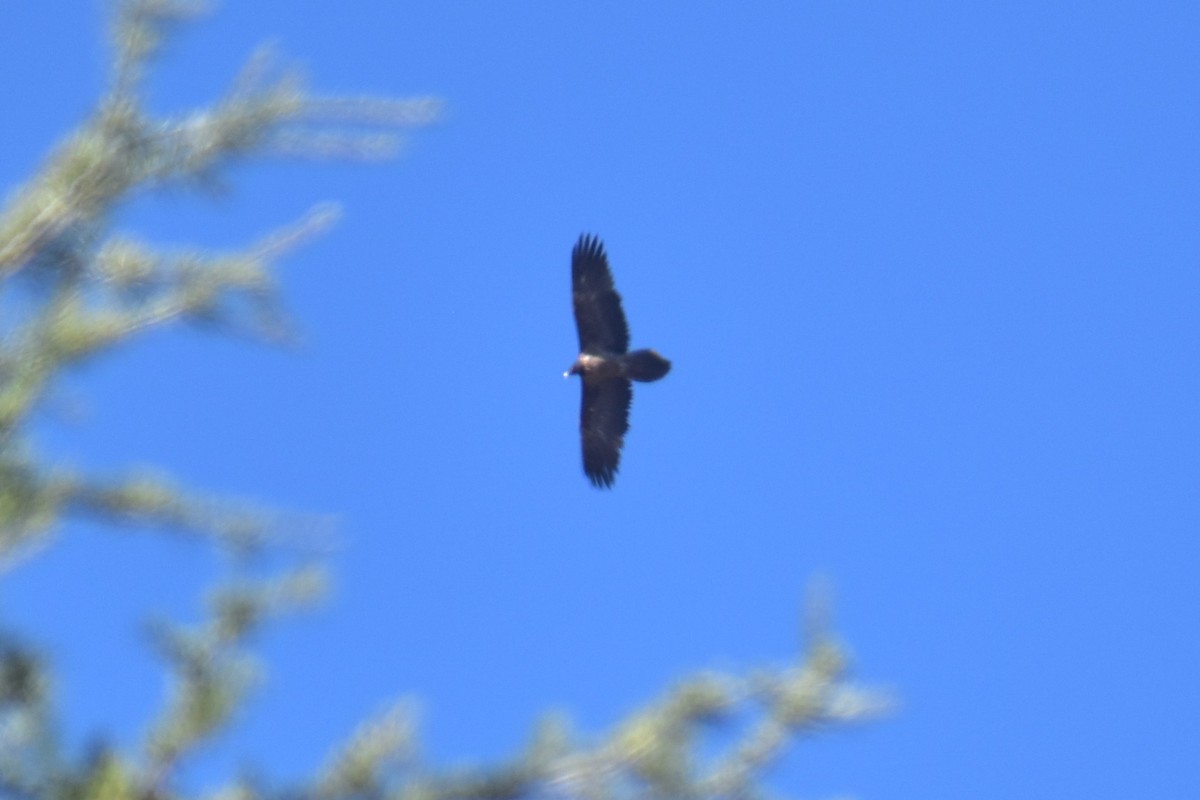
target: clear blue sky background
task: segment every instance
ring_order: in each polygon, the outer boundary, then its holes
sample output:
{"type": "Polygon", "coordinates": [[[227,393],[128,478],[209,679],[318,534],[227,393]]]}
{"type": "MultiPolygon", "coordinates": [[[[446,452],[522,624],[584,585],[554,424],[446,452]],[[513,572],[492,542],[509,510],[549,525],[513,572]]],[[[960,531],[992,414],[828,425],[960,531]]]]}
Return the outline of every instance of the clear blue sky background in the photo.
{"type": "MultiPolygon", "coordinates": [[[[1200,6],[1189,3],[422,2],[235,1],[176,41],[152,85],[157,109],[180,109],[218,95],[257,43],[275,37],[322,91],[441,95],[450,105],[444,124],[412,138],[404,159],[376,168],[277,163],[232,171],[233,193],[215,201],[178,192],[136,201],[119,222],[160,242],[236,246],[330,198],[347,204],[344,224],[285,263],[284,291],[307,340],[289,352],[197,335],[165,335],[96,365],[74,379],[41,429],[44,449],[98,467],[159,463],[196,486],[342,517],[337,593],[318,613],[278,626],[263,642],[270,682],[198,776],[249,759],[280,779],[304,774],[359,720],[401,694],[422,698],[431,754],[449,764],[513,753],[542,709],[567,709],[585,730],[600,732],[689,670],[785,663],[796,652],[802,589],[819,572],[836,586],[838,630],[854,650],[860,678],[896,687],[905,704],[894,719],[801,743],[771,784],[795,797],[1183,797],[1200,795],[1200,631],[1197,383],[1200,273],[1200,6]],[[605,238],[637,345],[658,347],[676,366],[666,381],[638,389],[617,489],[598,493],[581,474],[576,433],[578,386],[559,377],[576,353],[568,290],[568,250],[585,229],[605,238]]],[[[219,564],[199,545],[70,526],[53,549],[3,579],[4,623],[35,634],[58,663],[70,736],[109,729],[131,742],[162,693],[138,623],[148,609],[189,617],[219,564]]],[[[0,37],[6,188],[32,173],[52,142],[84,116],[102,86],[104,5],[93,0],[10,3],[0,37]]]]}

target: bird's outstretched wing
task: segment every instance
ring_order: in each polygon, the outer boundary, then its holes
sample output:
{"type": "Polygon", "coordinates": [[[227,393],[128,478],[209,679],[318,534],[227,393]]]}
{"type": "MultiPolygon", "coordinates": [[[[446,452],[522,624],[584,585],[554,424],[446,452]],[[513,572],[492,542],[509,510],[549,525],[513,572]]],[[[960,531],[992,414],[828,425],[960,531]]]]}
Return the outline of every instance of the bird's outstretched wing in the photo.
{"type": "Polygon", "coordinates": [[[624,353],[628,350],[629,334],[620,296],[615,289],[603,245],[598,238],[585,234],[580,237],[572,252],[572,276],[574,313],[579,337],[580,353],[624,353]]]}
{"type": "Polygon", "coordinates": [[[596,487],[608,488],[612,486],[618,467],[623,438],[629,427],[628,416],[632,398],[631,382],[622,378],[615,378],[594,383],[582,381],[581,434],[584,471],[596,487]]]}

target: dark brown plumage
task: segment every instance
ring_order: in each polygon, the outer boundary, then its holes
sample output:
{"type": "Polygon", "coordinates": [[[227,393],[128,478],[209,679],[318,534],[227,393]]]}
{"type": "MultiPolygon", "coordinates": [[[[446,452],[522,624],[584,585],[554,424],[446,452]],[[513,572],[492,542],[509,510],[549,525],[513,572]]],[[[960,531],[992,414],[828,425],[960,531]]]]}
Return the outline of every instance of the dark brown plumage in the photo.
{"type": "Polygon", "coordinates": [[[584,471],[593,484],[600,488],[611,488],[617,472],[632,398],[632,381],[655,382],[670,371],[670,362],[651,349],[628,352],[629,334],[619,295],[615,289],[603,245],[595,236],[582,235],[572,251],[573,308],[579,337],[580,355],[565,375],[578,374],[582,380],[582,397],[580,425],[584,471]]]}

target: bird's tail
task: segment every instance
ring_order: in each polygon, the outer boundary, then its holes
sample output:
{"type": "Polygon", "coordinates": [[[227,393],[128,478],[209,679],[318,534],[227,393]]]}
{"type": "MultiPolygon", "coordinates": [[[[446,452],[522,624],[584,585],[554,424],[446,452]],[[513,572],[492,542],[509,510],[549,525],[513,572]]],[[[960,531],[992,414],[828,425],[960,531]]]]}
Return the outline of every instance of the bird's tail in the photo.
{"type": "Polygon", "coordinates": [[[671,362],[652,349],[643,349],[628,353],[624,358],[626,376],[633,380],[645,382],[649,382],[658,380],[667,374],[671,367],[671,362]]]}

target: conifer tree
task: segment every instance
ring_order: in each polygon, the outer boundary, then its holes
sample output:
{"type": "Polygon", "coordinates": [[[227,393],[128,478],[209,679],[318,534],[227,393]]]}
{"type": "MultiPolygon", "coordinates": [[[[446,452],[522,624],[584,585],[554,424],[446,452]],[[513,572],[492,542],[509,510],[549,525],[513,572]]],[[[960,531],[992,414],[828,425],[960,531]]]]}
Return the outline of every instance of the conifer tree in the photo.
{"type": "MultiPolygon", "coordinates": [[[[85,363],[166,326],[199,326],[285,338],[289,328],[277,301],[272,268],[280,257],[332,223],[337,211],[325,207],[234,252],[168,249],[113,229],[113,214],[131,195],[171,186],[207,187],[236,159],[297,154],[329,158],[375,159],[392,155],[402,131],[431,123],[440,111],[436,99],[368,99],[318,96],[264,52],[252,58],[223,98],[189,114],[155,115],[144,98],[145,78],[167,36],[201,9],[185,0],[123,0],[114,9],[111,68],[105,93],[88,119],[54,148],[36,174],[11,193],[0,215],[0,580],[14,569],[33,570],[55,532],[81,519],[195,537],[242,560],[265,550],[286,549],[293,518],[197,494],[155,474],[93,475],[47,461],[36,450],[30,422],[60,378],[85,363]]],[[[765,770],[797,734],[828,723],[846,723],[870,717],[886,706],[886,699],[847,680],[847,656],[828,631],[820,603],[811,603],[806,650],[792,666],[745,675],[706,673],[683,679],[611,731],[590,737],[574,734],[560,718],[546,717],[512,761],[465,772],[422,763],[415,722],[402,705],[354,730],[304,785],[280,786],[235,775],[218,791],[195,795],[177,776],[199,747],[222,735],[250,691],[248,638],[276,615],[318,597],[326,576],[321,568],[303,564],[263,581],[236,574],[208,595],[208,617],[194,627],[155,621],[150,638],[169,676],[169,691],[139,746],[123,750],[106,743],[77,753],[58,739],[57,724],[71,710],[56,707],[50,662],[37,650],[36,631],[0,631],[0,797],[22,800],[123,800],[188,797],[443,800],[538,797],[753,797],[765,770]],[[737,724],[724,755],[702,762],[696,746],[707,729],[737,724]]]]}

